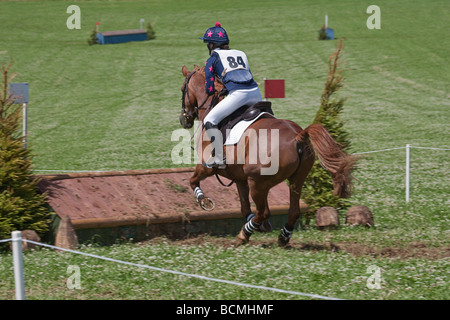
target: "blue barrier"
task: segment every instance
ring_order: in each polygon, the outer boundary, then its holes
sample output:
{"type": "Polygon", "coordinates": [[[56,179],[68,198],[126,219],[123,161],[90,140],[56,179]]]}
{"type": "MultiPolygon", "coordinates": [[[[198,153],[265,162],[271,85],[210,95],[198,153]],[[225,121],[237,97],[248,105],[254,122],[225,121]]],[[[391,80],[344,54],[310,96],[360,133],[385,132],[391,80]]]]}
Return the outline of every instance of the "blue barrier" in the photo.
{"type": "MultiPolygon", "coordinates": [[[[325,33],[326,37],[321,40],[333,40],[335,39],[334,34],[334,29],[328,28],[329,27],[325,28],[325,33]]],[[[319,36],[320,34],[320,33],[324,31],[324,29],[320,29],[322,30],[319,30],[319,36]]]]}
{"type": "Polygon", "coordinates": [[[109,31],[97,33],[98,44],[113,44],[129,42],[134,41],[147,41],[147,31],[143,29],[136,29],[132,30],[109,31]]]}

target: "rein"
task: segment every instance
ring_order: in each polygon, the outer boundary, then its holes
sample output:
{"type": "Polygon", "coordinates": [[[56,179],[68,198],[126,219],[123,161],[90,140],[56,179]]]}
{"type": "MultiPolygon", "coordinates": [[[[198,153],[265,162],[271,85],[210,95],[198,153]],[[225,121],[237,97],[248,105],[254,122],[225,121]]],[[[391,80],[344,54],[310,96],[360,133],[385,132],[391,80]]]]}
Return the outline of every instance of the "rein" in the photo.
{"type": "MultiPolygon", "coordinates": [[[[188,87],[190,79],[196,71],[197,70],[194,70],[186,77],[185,82],[182,89],[182,110],[184,114],[184,116],[189,116],[193,118],[193,119],[198,118],[199,118],[198,111],[200,109],[203,107],[209,98],[209,96],[206,96],[205,100],[203,102],[200,106],[196,106],[193,113],[188,112],[186,108],[185,100],[186,96],[189,103],[189,105],[193,105],[190,99],[188,87]]],[[[206,111],[214,106],[218,103],[218,96],[215,100],[214,96],[213,98],[210,105],[206,111]]],[[[203,119],[206,115],[207,112],[205,112],[202,118],[198,120],[203,121],[203,119]]]]}
{"type": "MultiPolygon", "coordinates": [[[[224,95],[226,90],[222,90],[217,96],[213,96],[210,104],[206,109],[200,120],[198,110],[202,109],[205,104],[209,98],[208,94],[205,99],[201,105],[194,107],[194,113],[190,112],[186,109],[185,98],[187,98],[189,105],[193,105],[190,99],[188,87],[190,79],[197,70],[194,70],[187,76],[183,85],[182,90],[182,109],[184,117],[190,117],[194,119],[198,118],[202,125],[202,130],[204,127],[203,120],[209,111],[211,109],[218,103],[221,96],[224,95]]],[[[193,139],[197,132],[193,132],[195,133],[191,136],[191,140],[193,139]]],[[[191,145],[191,149],[195,150],[194,149],[191,145]]],[[[197,130],[200,128],[199,126],[197,130]]]]}
{"type": "MultiPolygon", "coordinates": [[[[182,90],[182,109],[184,117],[190,117],[194,119],[197,118],[202,124],[201,128],[204,128],[203,120],[208,112],[219,102],[221,96],[226,95],[226,88],[222,89],[218,94],[213,96],[210,104],[206,109],[201,119],[199,117],[198,111],[204,106],[209,98],[208,94],[205,99],[201,105],[194,107],[194,112],[188,112],[185,102],[187,97],[188,102],[191,107],[193,105],[190,99],[188,87],[190,79],[197,70],[194,70],[187,76],[183,85],[182,90]]],[[[220,184],[225,187],[230,187],[235,181],[234,179],[227,185],[223,183],[219,177],[216,172],[215,175],[220,184]]],[[[195,131],[191,137],[191,141],[192,141],[196,133],[195,131]]],[[[194,150],[194,147],[191,146],[191,149],[194,150]]],[[[199,126],[197,130],[201,127],[199,126]]]]}
{"type": "Polygon", "coordinates": [[[215,175],[218,181],[222,186],[226,187],[230,187],[235,181],[234,179],[232,180],[231,181],[228,185],[224,184],[217,173],[215,173],[215,175]]]}

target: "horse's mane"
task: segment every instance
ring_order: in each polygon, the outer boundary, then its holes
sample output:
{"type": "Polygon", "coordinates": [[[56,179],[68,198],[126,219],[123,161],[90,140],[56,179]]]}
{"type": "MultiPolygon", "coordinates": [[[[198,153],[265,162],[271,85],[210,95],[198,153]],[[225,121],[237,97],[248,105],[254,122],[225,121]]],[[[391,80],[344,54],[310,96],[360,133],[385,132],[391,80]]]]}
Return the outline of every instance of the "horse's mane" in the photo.
{"type": "MultiPolygon", "coordinates": [[[[201,74],[205,77],[205,66],[201,67],[194,65],[194,71],[195,71],[201,74]]],[[[224,84],[220,81],[219,80],[217,76],[215,79],[215,84],[216,88],[222,89],[224,86],[224,84]]]]}
{"type": "Polygon", "coordinates": [[[205,69],[204,65],[203,67],[200,67],[196,65],[194,65],[194,67],[195,71],[205,74],[205,70],[203,69],[205,69]]]}

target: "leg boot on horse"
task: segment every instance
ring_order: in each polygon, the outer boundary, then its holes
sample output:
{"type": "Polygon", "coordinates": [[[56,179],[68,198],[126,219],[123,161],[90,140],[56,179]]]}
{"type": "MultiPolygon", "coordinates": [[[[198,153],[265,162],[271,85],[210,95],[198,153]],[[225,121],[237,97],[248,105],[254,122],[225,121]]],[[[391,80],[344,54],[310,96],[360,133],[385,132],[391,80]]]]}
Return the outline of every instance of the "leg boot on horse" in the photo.
{"type": "MultiPolygon", "coordinates": [[[[334,194],[344,198],[350,196],[351,190],[352,171],[356,163],[356,159],[342,151],[326,129],[319,124],[313,124],[303,129],[293,121],[274,118],[264,118],[252,123],[245,131],[253,133],[240,140],[236,146],[229,146],[234,151],[235,159],[227,159],[228,164],[225,170],[212,169],[197,165],[194,174],[190,180],[191,187],[198,199],[204,196],[200,188],[200,181],[216,173],[229,179],[242,182],[237,183],[241,206],[241,212],[245,218],[251,213],[248,195],[249,191],[256,206],[255,216],[251,218],[245,223],[238,236],[240,243],[247,243],[254,232],[258,230],[270,230],[270,226],[263,225],[270,216],[270,212],[267,198],[269,190],[274,186],[288,179],[290,183],[290,203],[288,221],[281,231],[279,245],[286,245],[291,237],[295,223],[300,216],[299,201],[303,184],[312,166],[316,155],[324,168],[330,172],[333,182],[334,194]],[[264,144],[269,162],[261,161],[261,149],[252,149],[252,142],[257,148],[264,144]],[[275,166],[276,171],[268,173],[267,169],[275,166]],[[241,157],[242,161],[236,161],[236,157],[241,157]],[[239,150],[245,154],[238,155],[239,150]]],[[[191,128],[194,119],[203,119],[219,99],[218,94],[207,96],[204,89],[205,79],[204,69],[197,67],[191,73],[184,65],[183,73],[186,78],[183,86],[182,109],[179,122],[186,128],[191,128]]],[[[196,146],[203,150],[208,144],[203,143],[196,146]]],[[[217,82],[215,87],[219,88],[221,84],[217,82]]]]}

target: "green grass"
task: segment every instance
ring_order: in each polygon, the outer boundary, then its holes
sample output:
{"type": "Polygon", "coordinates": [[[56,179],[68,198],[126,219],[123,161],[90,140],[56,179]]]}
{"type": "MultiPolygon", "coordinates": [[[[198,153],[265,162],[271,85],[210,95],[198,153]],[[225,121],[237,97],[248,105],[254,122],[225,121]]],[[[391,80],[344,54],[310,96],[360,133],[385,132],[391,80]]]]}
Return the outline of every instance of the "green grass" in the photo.
{"type": "Polygon", "coordinates": [[[1,64],[13,59],[19,76],[16,81],[30,82],[29,140],[36,154],[35,169],[86,170],[130,169],[173,166],[169,154],[175,143],[170,141],[170,133],[179,127],[178,118],[181,94],[179,90],[183,82],[181,66],[201,65],[207,59],[207,50],[198,37],[216,20],[220,20],[230,35],[232,46],[247,51],[255,79],[262,84],[263,78],[282,78],[286,80],[286,99],[273,101],[277,116],[293,120],[305,127],[311,122],[317,109],[327,70],[326,61],[337,45],[335,41],[317,41],[317,31],[326,12],[337,37],[344,37],[345,53],[346,87],[341,94],[349,97],[345,110],[346,127],[352,134],[355,151],[366,151],[410,143],[428,146],[448,146],[449,69],[446,59],[449,47],[445,40],[449,24],[449,4],[445,1],[380,1],[382,25],[380,30],[366,29],[368,1],[342,1],[333,5],[318,1],[226,2],[212,14],[205,1],[173,1],[79,2],[81,13],[81,30],[68,30],[66,24],[68,3],[60,1],[41,1],[37,2],[0,2],[0,10],[2,33],[1,64]],[[87,40],[96,22],[101,21],[101,31],[138,28],[140,17],[154,23],[158,38],[154,41],[102,46],[87,46],[87,40]]]}
{"type": "MultiPolygon", "coordinates": [[[[297,121],[303,128],[310,124],[317,110],[327,71],[327,59],[336,47],[337,41],[318,41],[317,36],[326,12],[336,36],[344,38],[344,55],[345,87],[340,94],[347,97],[343,117],[353,142],[353,153],[404,146],[408,143],[416,146],[449,148],[450,68],[448,64],[450,17],[449,1],[376,1],[381,10],[381,30],[366,29],[366,8],[373,3],[369,1],[225,1],[211,9],[208,1],[80,1],[75,3],[81,7],[81,30],[68,30],[66,7],[73,3],[60,1],[0,2],[0,63],[15,61],[13,71],[20,73],[14,82],[30,82],[29,141],[36,155],[34,165],[36,170],[114,170],[173,167],[170,154],[176,143],[170,141],[172,131],[179,128],[178,117],[181,107],[182,66],[203,65],[208,52],[198,37],[216,21],[220,21],[229,34],[232,47],[247,52],[255,79],[262,84],[264,78],[286,80],[286,98],[272,101],[276,116],[297,121]],[[141,17],[154,24],[157,38],[153,41],[101,46],[87,46],[87,40],[96,22],[100,21],[102,31],[138,28],[141,17]]],[[[139,246],[126,245],[109,248],[83,248],[83,250],[126,260],[249,283],[351,299],[448,299],[448,257],[437,259],[388,257],[325,251],[283,250],[267,245],[276,241],[277,231],[270,235],[254,237],[269,244],[232,249],[212,243],[187,245],[163,242],[139,246]],[[374,264],[382,268],[383,285],[381,290],[368,290],[365,284],[367,266],[374,264]]],[[[354,242],[377,248],[407,248],[412,242],[444,250],[449,247],[449,151],[411,149],[411,203],[404,204],[404,149],[368,155],[361,161],[356,174],[354,203],[368,205],[374,213],[376,227],[368,230],[348,227],[325,233],[313,230],[295,233],[293,241],[327,246],[331,243],[354,242]]],[[[289,299],[294,297],[173,276],[41,250],[26,254],[28,296],[33,299],[100,299],[113,298],[136,299],[289,299]],[[80,265],[82,273],[83,290],[68,290],[65,285],[68,264],[80,265]]],[[[12,272],[0,272],[0,298],[13,298],[12,272]]],[[[10,255],[1,254],[0,271],[11,270],[10,255]]]]}
{"type": "MultiPolygon", "coordinates": [[[[82,251],[140,264],[238,282],[345,299],[449,299],[447,273],[450,261],[444,259],[432,260],[417,256],[406,260],[395,257],[355,256],[349,253],[295,248],[290,250],[282,249],[273,244],[271,236],[258,236],[254,239],[260,244],[237,247],[227,245],[234,240],[228,238],[218,241],[214,238],[206,237],[195,243],[174,243],[161,238],[146,245],[124,244],[107,248],[83,247],[82,251]],[[379,267],[381,274],[380,289],[369,289],[366,285],[371,274],[368,270],[370,266],[379,267]]],[[[26,268],[26,294],[29,299],[206,299],[306,299],[301,296],[214,282],[98,260],[98,259],[43,249],[25,254],[24,261],[26,268]],[[79,266],[81,289],[68,289],[67,280],[71,275],[67,270],[70,265],[79,266]]],[[[0,298],[5,300],[14,298],[11,254],[0,256],[1,273],[10,277],[2,276],[0,298]]]]}

